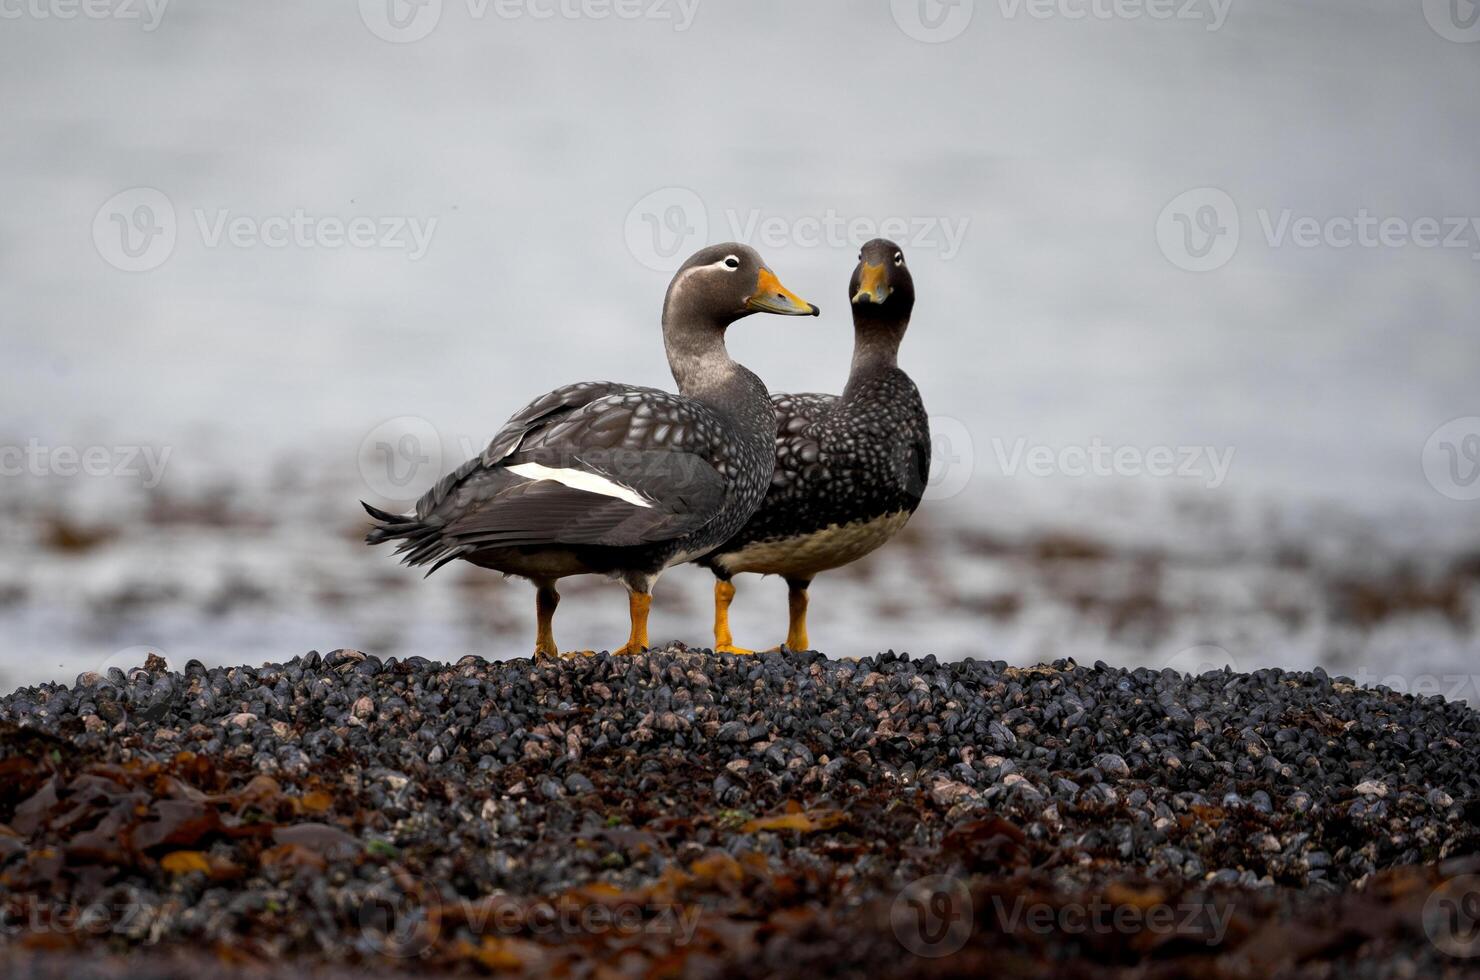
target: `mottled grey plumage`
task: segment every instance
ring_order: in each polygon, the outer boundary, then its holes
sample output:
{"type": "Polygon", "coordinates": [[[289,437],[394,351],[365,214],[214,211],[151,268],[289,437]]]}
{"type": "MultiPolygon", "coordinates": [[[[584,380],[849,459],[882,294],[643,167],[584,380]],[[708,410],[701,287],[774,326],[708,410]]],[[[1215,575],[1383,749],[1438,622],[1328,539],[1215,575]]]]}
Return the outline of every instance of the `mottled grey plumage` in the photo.
{"type": "Polygon", "coordinates": [[[541,588],[541,647],[547,647],[548,612],[553,614],[555,580],[572,574],[602,573],[621,579],[633,593],[646,595],[663,568],[709,550],[736,532],[763,499],[773,464],[773,416],[764,383],[726,354],[723,332],[732,321],[756,311],[801,315],[817,311],[781,287],[754,250],[733,243],[704,249],[685,262],[670,285],[664,307],[664,340],[680,394],[611,382],[590,382],[566,386],[535,400],[510,419],[482,453],[443,478],[417,502],[414,515],[396,516],[365,505],[380,525],[366,535],[370,544],[396,538],[406,564],[440,566],[456,559],[531,579],[541,588]]]}
{"type": "MultiPolygon", "coordinates": [[[[824,530],[916,510],[929,473],[930,447],[928,421],[918,389],[904,372],[897,369],[871,376],[843,397],[809,393],[772,395],[777,424],[776,467],[763,504],[736,535],[701,561],[723,572],[788,573],[782,561],[773,568],[727,567],[725,558],[756,542],[784,541],[824,530]]],[[[824,564],[813,568],[816,573],[838,565],[824,564]]]]}
{"type": "MultiPolygon", "coordinates": [[[[784,575],[794,592],[791,641],[805,638],[804,613],[799,631],[797,601],[805,611],[805,588],[815,574],[849,563],[876,549],[900,529],[919,505],[928,477],[931,451],[928,418],[916,384],[897,365],[897,349],[908,324],[914,298],[912,281],[898,246],[879,238],[865,245],[850,285],[855,323],[855,353],[844,394],[774,394],[776,466],[763,504],[734,536],[699,561],[725,583],[741,572],[784,575]]],[[[717,645],[729,648],[726,608],[733,591],[717,590],[717,645]]]]}

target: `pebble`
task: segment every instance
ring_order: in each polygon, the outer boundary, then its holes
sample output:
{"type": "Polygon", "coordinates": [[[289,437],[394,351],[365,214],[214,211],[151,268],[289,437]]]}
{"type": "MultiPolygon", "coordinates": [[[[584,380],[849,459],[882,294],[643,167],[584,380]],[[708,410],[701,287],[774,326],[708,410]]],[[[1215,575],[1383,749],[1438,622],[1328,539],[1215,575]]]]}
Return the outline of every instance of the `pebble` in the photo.
{"type": "MultiPolygon", "coordinates": [[[[625,888],[658,875],[657,866],[633,850],[606,868],[602,852],[562,845],[577,828],[614,821],[632,834],[657,814],[709,828],[704,844],[732,852],[799,845],[805,838],[771,834],[764,843],[741,829],[751,818],[797,806],[811,812],[850,811],[871,792],[942,815],[910,832],[938,836],[950,821],[980,821],[987,810],[1047,846],[1066,849],[1064,866],[1083,876],[1155,873],[1252,889],[1277,881],[1344,890],[1380,870],[1429,856],[1469,853],[1476,839],[1455,803],[1480,799],[1480,715],[1463,703],[1322,683],[1316,674],[1270,669],[1247,675],[1084,667],[1066,659],[1032,672],[989,661],[940,662],[887,653],[850,663],[805,652],[732,657],[667,648],[642,655],[441,664],[415,657],[393,662],[348,649],[257,667],[116,670],[22,689],[0,699],[0,724],[58,737],[82,758],[105,764],[203,754],[242,780],[259,773],[291,786],[310,778],[354,795],[368,822],[356,837],[367,853],[451,842],[467,880],[530,894],[554,894],[601,876],[625,888]]],[[[304,842],[341,854],[346,842],[314,830],[304,842]]],[[[860,826],[860,840],[882,831],[860,826]]],[[[907,816],[890,826],[916,828],[907,816]]]]}

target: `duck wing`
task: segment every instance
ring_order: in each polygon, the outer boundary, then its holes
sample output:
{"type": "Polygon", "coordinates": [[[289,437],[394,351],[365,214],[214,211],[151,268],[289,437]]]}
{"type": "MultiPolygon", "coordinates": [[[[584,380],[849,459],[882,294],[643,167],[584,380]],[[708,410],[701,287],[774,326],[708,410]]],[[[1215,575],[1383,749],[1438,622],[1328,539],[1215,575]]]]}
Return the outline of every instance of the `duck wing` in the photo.
{"type": "Polygon", "coordinates": [[[539,398],[511,418],[482,454],[446,476],[417,503],[415,519],[370,511],[382,524],[369,535],[375,541],[398,538],[407,564],[442,563],[480,549],[525,546],[638,546],[683,537],[714,519],[722,508],[727,483],[712,461],[726,430],[721,419],[701,403],[656,389],[606,383],[572,385],[539,398]]]}
{"type": "Polygon", "coordinates": [[[548,426],[601,399],[614,394],[641,393],[663,396],[662,390],[613,382],[600,381],[571,384],[554,390],[530,403],[510,418],[481,455],[482,462],[493,464],[507,456],[517,448],[526,435],[544,426],[548,426]]]}

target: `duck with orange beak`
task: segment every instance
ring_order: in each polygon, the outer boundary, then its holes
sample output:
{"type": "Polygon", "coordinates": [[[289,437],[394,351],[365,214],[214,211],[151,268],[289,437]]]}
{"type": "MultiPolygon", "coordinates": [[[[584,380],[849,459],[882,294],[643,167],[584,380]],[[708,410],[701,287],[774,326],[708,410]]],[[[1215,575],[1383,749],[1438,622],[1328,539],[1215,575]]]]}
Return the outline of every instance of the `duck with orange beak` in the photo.
{"type": "Polygon", "coordinates": [[[732,539],[698,561],[715,573],[715,649],[722,652],[750,653],[734,643],[727,614],[735,593],[733,576],[747,572],[783,575],[789,586],[789,621],[785,649],[810,650],[807,619],[809,585],[817,574],[853,562],[878,549],[903,527],[920,503],[928,477],[931,452],[928,418],[916,384],[898,365],[898,350],[909,323],[914,303],[913,281],[901,249],[891,241],[876,238],[863,246],[849,284],[855,339],[850,375],[841,396],[822,394],[774,394],[776,467],[764,502],[732,539]]]}
{"type": "Polygon", "coordinates": [[[679,393],[610,382],[587,382],[559,388],[532,402],[510,419],[483,452],[443,478],[418,501],[413,515],[395,515],[364,505],[377,524],[367,535],[368,544],[397,539],[404,563],[438,568],[455,559],[529,579],[537,587],[535,655],[556,655],[553,623],[559,578],[598,573],[621,581],[629,591],[630,634],[616,653],[633,654],[646,649],[652,589],[665,567],[696,558],[733,536],[763,501],[774,466],[775,419],[766,387],[757,376],[729,357],[724,340],[728,326],[754,312],[815,317],[819,310],[784,287],[755,250],[735,242],[703,248],[682,265],[668,287],[662,318],[664,344],[679,393]]]}

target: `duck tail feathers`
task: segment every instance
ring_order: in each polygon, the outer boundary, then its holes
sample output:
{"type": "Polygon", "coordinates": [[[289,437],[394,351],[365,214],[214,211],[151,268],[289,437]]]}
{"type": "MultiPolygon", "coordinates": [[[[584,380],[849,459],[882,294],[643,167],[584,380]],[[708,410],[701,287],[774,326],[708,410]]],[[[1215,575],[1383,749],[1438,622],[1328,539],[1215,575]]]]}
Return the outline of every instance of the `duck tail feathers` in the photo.
{"type": "Polygon", "coordinates": [[[427,537],[437,535],[439,528],[412,515],[402,515],[392,514],[361,501],[362,507],[377,524],[368,531],[365,537],[366,544],[376,545],[389,540],[401,540],[398,554],[415,548],[424,543],[427,537]]]}

